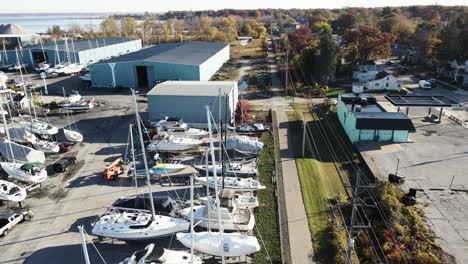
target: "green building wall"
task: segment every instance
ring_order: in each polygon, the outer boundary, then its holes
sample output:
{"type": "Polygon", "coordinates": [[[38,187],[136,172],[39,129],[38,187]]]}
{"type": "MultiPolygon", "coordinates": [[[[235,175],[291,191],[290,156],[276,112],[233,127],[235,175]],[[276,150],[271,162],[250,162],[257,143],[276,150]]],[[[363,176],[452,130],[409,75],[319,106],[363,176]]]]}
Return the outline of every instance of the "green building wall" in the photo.
{"type": "Polygon", "coordinates": [[[338,118],[346,133],[351,142],[355,143],[361,141],[374,141],[378,138],[378,141],[392,141],[396,143],[404,143],[408,142],[409,131],[405,130],[376,130],[360,129],[356,129],[356,117],[341,100],[341,94],[338,96],[337,111],[338,118]]]}

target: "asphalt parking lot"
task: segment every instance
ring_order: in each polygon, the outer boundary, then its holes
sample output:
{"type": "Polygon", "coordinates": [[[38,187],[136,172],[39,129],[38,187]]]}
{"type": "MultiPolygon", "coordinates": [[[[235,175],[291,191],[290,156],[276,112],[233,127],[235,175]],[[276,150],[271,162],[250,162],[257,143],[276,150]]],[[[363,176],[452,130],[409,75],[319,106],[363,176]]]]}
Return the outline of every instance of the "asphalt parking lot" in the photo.
{"type": "MultiPolygon", "coordinates": [[[[77,157],[78,165],[71,173],[51,175],[42,189],[30,195],[24,204],[25,208],[31,209],[34,213],[34,219],[30,222],[24,222],[17,226],[5,237],[0,238],[0,263],[84,263],[77,225],[84,225],[87,232],[91,233],[90,223],[97,219],[97,215],[104,212],[104,208],[120,197],[146,192],[146,186],[135,189],[133,181],[126,179],[120,179],[108,182],[103,180],[102,173],[105,162],[112,161],[124,151],[127,143],[128,127],[129,123],[134,120],[134,111],[132,97],[129,91],[116,91],[88,90],[78,77],[58,78],[48,80],[49,95],[43,97],[43,101],[60,100],[63,86],[67,91],[76,90],[87,99],[93,98],[102,105],[86,113],[72,115],[72,127],[83,133],[85,139],[83,143],[76,145],[72,152],[77,157]]],[[[131,255],[136,250],[143,249],[147,243],[136,243],[128,244],[117,241],[104,240],[103,242],[95,243],[101,254],[108,263],[116,263],[131,255]]],[[[49,116],[50,122],[60,128],[67,126],[67,117],[57,114],[49,116]]],[[[176,241],[169,238],[156,241],[159,245],[177,247],[176,241]]],[[[142,120],[146,118],[144,114],[147,110],[144,97],[138,97],[142,120]]],[[[175,188],[161,187],[157,182],[153,182],[153,191],[165,193],[175,188]]],[[[97,264],[101,259],[92,247],[88,246],[92,262],[97,264]]],[[[10,209],[17,209],[17,205],[13,204],[0,206],[0,213],[10,209]]],[[[145,186],[143,178],[137,186],[145,186]]],[[[37,83],[43,81],[36,79],[37,83]]],[[[91,240],[95,238],[90,235],[91,240]]],[[[53,162],[53,158],[48,161],[53,162]]]]}
{"type": "Polygon", "coordinates": [[[423,117],[427,114],[428,108],[411,108],[410,115],[416,128],[416,132],[410,135],[411,143],[389,145],[372,142],[359,144],[359,149],[372,168],[376,175],[385,179],[389,173],[396,173],[397,165],[399,159],[398,175],[406,176],[406,181],[402,188],[407,189],[412,188],[421,189],[417,196],[419,205],[423,210],[433,231],[439,237],[438,241],[445,251],[456,257],[458,263],[468,263],[468,213],[468,179],[467,175],[468,167],[468,129],[446,117],[442,119],[442,124],[429,122],[423,117]]]}

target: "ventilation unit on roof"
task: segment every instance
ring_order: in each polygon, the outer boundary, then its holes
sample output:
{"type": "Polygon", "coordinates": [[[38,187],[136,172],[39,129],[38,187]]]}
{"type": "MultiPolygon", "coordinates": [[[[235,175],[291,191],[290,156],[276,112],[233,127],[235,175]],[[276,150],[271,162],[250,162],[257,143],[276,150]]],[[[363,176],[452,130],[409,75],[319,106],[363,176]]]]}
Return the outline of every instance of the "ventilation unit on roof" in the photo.
{"type": "Polygon", "coordinates": [[[361,100],[361,105],[365,106],[366,104],[367,106],[368,100],[368,99],[364,97],[362,97],[361,100]]]}
{"type": "Polygon", "coordinates": [[[361,105],[357,105],[355,109],[356,112],[361,112],[362,106],[361,105]]]}

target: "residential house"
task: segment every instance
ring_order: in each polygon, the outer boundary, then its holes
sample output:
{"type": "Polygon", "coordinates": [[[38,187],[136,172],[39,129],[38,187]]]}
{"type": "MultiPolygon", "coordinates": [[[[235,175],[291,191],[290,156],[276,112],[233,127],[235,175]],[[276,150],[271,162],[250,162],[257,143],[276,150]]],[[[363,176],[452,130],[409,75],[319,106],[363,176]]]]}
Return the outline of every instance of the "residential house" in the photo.
{"type": "Polygon", "coordinates": [[[365,82],[366,82],[375,78],[379,72],[379,71],[375,69],[373,70],[369,70],[364,69],[357,71],[353,71],[353,77],[352,77],[354,81],[365,82]]]}
{"type": "Polygon", "coordinates": [[[402,88],[402,83],[398,81],[398,79],[394,76],[384,71],[381,71],[376,75],[374,79],[367,81],[364,86],[368,90],[398,90],[402,88]]]}

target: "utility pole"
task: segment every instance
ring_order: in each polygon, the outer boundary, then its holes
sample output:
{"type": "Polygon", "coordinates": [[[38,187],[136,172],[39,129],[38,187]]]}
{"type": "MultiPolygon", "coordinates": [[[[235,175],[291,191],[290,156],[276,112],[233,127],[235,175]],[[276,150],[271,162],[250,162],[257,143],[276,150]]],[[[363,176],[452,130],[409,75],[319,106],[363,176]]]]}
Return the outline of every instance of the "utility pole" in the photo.
{"type": "Polygon", "coordinates": [[[360,179],[361,173],[359,169],[357,172],[356,178],[356,182],[353,195],[352,204],[351,220],[348,229],[348,247],[346,251],[346,264],[351,264],[352,251],[354,247],[355,242],[353,229],[354,229],[355,224],[356,220],[356,209],[357,211],[356,205],[358,197],[360,184],[360,179]]]}
{"type": "Polygon", "coordinates": [[[288,79],[289,79],[288,75],[289,65],[288,66],[289,62],[289,52],[287,47],[285,47],[286,54],[285,65],[285,91],[287,96],[288,86],[288,79]]]}
{"type": "Polygon", "coordinates": [[[302,146],[302,156],[304,159],[305,155],[305,150],[306,134],[306,121],[304,113],[303,115],[303,129],[302,146]]]}

